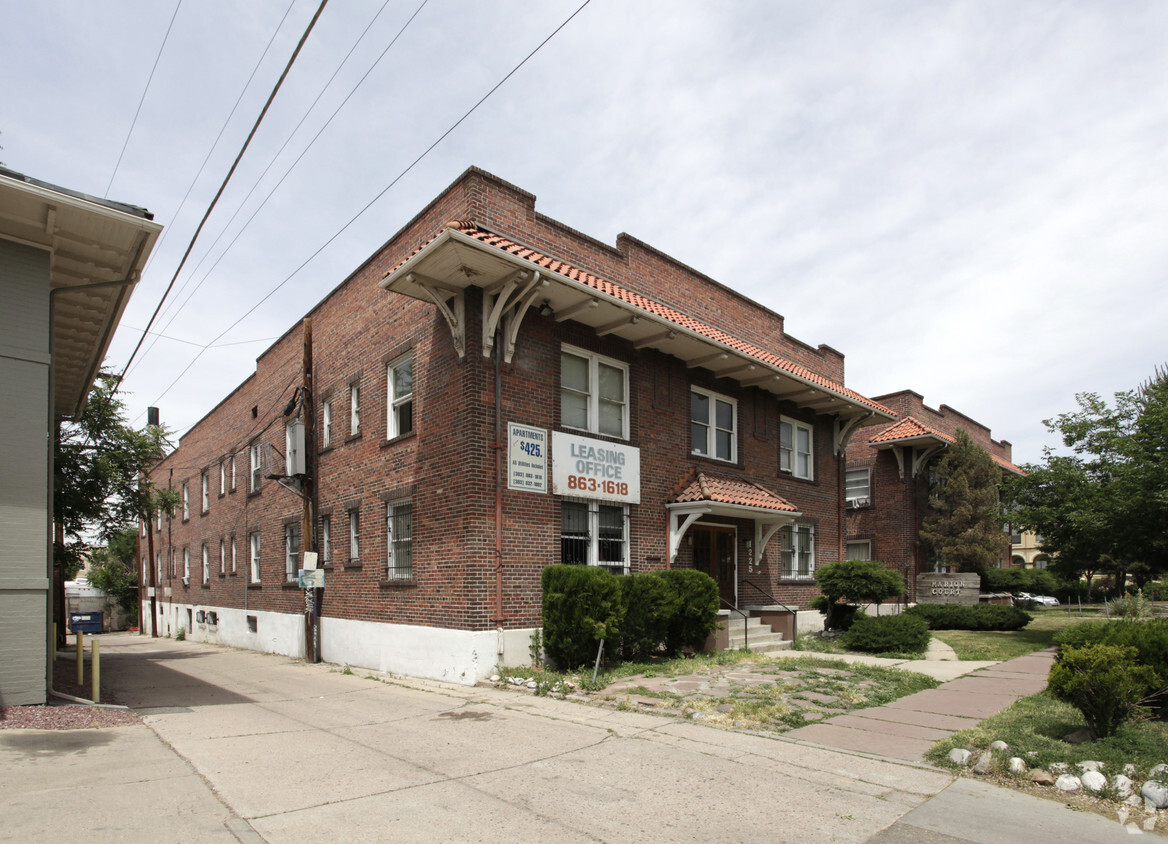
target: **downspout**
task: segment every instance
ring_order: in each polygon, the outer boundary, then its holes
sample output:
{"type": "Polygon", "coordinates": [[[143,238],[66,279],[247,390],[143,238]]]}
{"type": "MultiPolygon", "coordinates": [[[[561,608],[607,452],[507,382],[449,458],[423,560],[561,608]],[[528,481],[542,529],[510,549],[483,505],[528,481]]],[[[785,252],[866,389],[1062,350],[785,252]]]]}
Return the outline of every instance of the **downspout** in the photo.
{"type": "Polygon", "coordinates": [[[495,415],[495,441],[492,447],[495,452],[495,528],[494,535],[495,577],[495,598],[494,617],[497,633],[497,655],[501,663],[503,655],[503,563],[502,522],[503,518],[502,455],[503,446],[501,389],[502,384],[500,355],[502,346],[497,333],[494,345],[495,415]]]}
{"type": "MultiPolygon", "coordinates": [[[[64,636],[66,618],[65,611],[63,571],[59,584],[56,579],[55,548],[57,533],[54,507],[55,485],[55,461],[60,422],[74,417],[55,417],[55,325],[56,295],[63,292],[98,289],[110,287],[131,287],[137,283],[140,273],[132,268],[125,280],[77,285],[68,287],[50,288],[48,316],[49,340],[49,361],[47,403],[47,419],[50,433],[47,464],[48,557],[47,561],[49,586],[47,600],[47,620],[46,641],[50,644],[46,654],[45,675],[47,691],[53,695],[53,662],[49,656],[55,643],[48,640],[53,634],[53,620],[60,611],[59,622],[62,628],[56,633],[59,639],[64,636]]],[[[145,244],[144,236],[139,239],[130,268],[136,267],[145,244]]],[[[100,369],[101,361],[97,361],[92,375],[96,378],[96,371],[100,369]]],[[[84,402],[84,395],[78,406],[78,413],[84,402]]],[[[109,329],[108,322],[105,331],[109,329]]]]}

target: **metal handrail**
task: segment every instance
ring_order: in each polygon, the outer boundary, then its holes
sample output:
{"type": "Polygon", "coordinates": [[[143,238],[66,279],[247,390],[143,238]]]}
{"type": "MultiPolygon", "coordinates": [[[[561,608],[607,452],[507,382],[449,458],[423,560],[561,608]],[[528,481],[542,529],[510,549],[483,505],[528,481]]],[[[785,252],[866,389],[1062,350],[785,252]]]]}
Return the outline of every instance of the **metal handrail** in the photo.
{"type": "Polygon", "coordinates": [[[749,650],[748,643],[748,628],[749,614],[745,611],[740,609],[726,599],[719,596],[721,603],[727,607],[732,612],[736,612],[742,615],[744,620],[744,636],[743,649],[749,650]]]}
{"type": "Polygon", "coordinates": [[[766,598],[768,598],[772,603],[780,605],[789,612],[793,613],[797,612],[783,602],[752,582],[747,580],[743,580],[742,583],[753,588],[766,598]]]}

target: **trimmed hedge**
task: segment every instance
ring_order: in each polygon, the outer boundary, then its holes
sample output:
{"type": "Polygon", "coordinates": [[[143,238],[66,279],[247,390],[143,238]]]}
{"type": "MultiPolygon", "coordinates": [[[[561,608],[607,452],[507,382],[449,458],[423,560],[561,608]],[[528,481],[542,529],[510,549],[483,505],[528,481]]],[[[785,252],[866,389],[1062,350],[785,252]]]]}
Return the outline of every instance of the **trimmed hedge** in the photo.
{"type": "Polygon", "coordinates": [[[676,596],[676,610],[666,627],[665,648],[668,654],[676,654],[687,648],[699,651],[716,627],[720,600],[717,583],[708,574],[692,569],[666,569],[656,573],[672,587],[676,596]]]}
{"type": "Polygon", "coordinates": [[[1000,631],[1021,629],[1033,620],[1033,616],[1023,610],[1013,606],[985,604],[973,605],[941,604],[919,604],[905,611],[908,614],[922,618],[931,630],[989,630],[1000,631]]]}
{"type": "Polygon", "coordinates": [[[621,596],[624,607],[625,621],[621,631],[620,654],[625,660],[642,660],[656,653],[663,645],[666,639],[671,619],[676,616],[680,608],[680,599],[673,584],[656,571],[635,573],[617,579],[621,582],[621,596]]]}
{"type": "Polygon", "coordinates": [[[595,658],[600,640],[614,638],[619,632],[624,614],[624,607],[621,600],[621,587],[617,577],[601,567],[557,564],[546,567],[541,574],[543,635],[544,648],[550,659],[560,668],[572,668],[586,664],[595,658]]]}
{"type": "Polygon", "coordinates": [[[1061,649],[1049,675],[1049,689],[1054,696],[1078,708],[1090,728],[1099,739],[1114,735],[1120,724],[1141,714],[1140,702],[1147,696],[1149,688],[1157,688],[1158,680],[1156,672],[1148,665],[1138,664],[1138,653],[1135,647],[1104,644],[1089,644],[1081,648],[1068,646],[1061,649]]]}
{"type": "Polygon", "coordinates": [[[1038,569],[1001,569],[991,568],[981,573],[981,587],[983,592],[1009,592],[1013,593],[1024,591],[1032,594],[1051,595],[1063,584],[1048,570],[1038,569]]]}
{"type": "Polygon", "coordinates": [[[902,613],[897,615],[879,616],[863,616],[857,619],[848,632],[842,638],[847,649],[876,653],[888,652],[905,653],[920,653],[926,649],[931,635],[925,621],[917,616],[902,613]]]}
{"type": "MultiPolygon", "coordinates": [[[[1138,665],[1148,666],[1155,674],[1152,685],[1145,689],[1145,694],[1150,694],[1168,684],[1168,617],[1143,620],[1117,620],[1080,623],[1057,633],[1054,640],[1059,647],[1060,656],[1069,649],[1097,645],[1133,648],[1136,654],[1135,661],[1138,665]]],[[[1162,696],[1154,703],[1160,718],[1168,718],[1168,696],[1162,696]]]]}

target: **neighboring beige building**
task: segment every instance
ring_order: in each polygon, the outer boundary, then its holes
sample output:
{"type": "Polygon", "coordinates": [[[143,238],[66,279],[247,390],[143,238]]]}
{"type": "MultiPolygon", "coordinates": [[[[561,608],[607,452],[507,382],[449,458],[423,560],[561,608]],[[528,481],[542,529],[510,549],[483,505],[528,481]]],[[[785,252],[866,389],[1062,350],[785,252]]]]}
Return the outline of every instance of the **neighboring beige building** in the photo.
{"type": "Polygon", "coordinates": [[[1050,556],[1042,550],[1042,537],[1033,531],[1022,531],[1014,530],[1011,535],[1011,566],[1015,568],[1034,568],[1045,569],[1050,561],[1050,556]]]}
{"type": "Polygon", "coordinates": [[[40,704],[46,701],[50,680],[49,648],[52,618],[52,448],[55,425],[80,413],[125,307],[161,229],[145,209],[91,197],[38,181],[0,167],[0,354],[0,379],[5,399],[0,404],[0,594],[0,637],[4,650],[0,665],[0,705],[40,704]]]}

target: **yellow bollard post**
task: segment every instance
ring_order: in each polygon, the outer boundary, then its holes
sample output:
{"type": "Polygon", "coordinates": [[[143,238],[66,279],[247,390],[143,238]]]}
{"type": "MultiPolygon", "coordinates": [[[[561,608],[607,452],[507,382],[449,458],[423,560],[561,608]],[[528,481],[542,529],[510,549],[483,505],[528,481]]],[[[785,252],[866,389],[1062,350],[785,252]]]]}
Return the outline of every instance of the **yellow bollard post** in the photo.
{"type": "Polygon", "coordinates": [[[77,676],[77,685],[80,686],[83,684],[83,635],[81,631],[76,631],[76,654],[77,676]]]}
{"type": "Polygon", "coordinates": [[[100,653],[99,640],[95,637],[92,642],[91,669],[92,695],[92,699],[94,703],[100,703],[100,653]]]}

